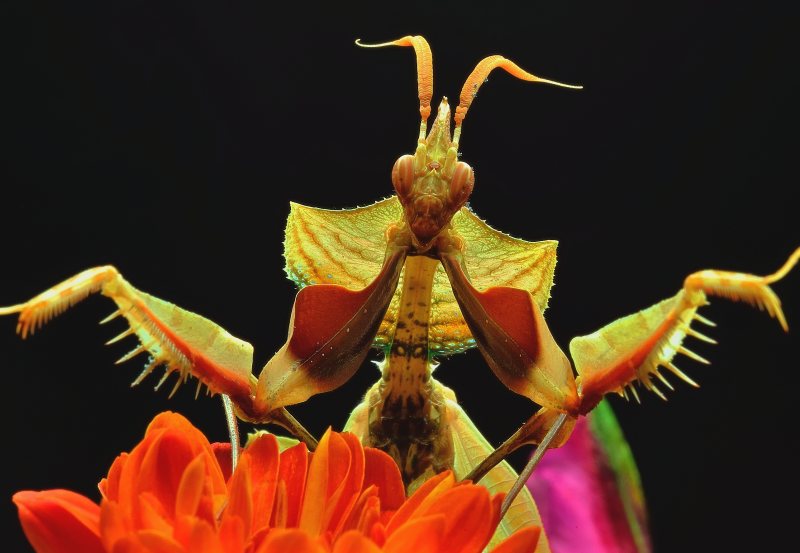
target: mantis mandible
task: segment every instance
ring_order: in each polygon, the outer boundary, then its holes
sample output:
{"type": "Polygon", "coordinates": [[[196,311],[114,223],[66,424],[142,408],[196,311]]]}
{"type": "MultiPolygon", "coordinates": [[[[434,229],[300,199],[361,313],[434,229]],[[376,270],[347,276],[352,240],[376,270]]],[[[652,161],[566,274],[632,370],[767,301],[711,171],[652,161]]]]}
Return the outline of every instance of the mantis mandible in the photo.
{"type": "MultiPolygon", "coordinates": [[[[493,491],[508,490],[516,475],[502,458],[525,443],[540,444],[539,454],[566,441],[577,418],[590,412],[608,392],[637,396],[636,384],[663,397],[659,384],[673,389],[659,369],[663,368],[691,385],[697,385],[673,364],[677,353],[706,362],[682,344],[687,336],[714,343],[690,325],[695,321],[712,324],[696,312],[713,296],[748,302],[764,309],[788,329],[778,298],[768,285],[784,277],[800,258],[799,248],[775,274],[765,276],[710,270],[690,274],[677,295],[570,342],[571,363],[553,338],[544,319],[556,262],[556,241],[531,242],[515,239],[489,227],[465,206],[475,184],[473,168],[458,159],[463,122],[476,94],[490,72],[498,67],[523,80],[579,88],[536,77],[500,55],[481,60],[465,82],[454,114],[444,97],[430,126],[433,79],[431,50],[423,37],[409,36],[388,43],[362,46],[408,46],[416,52],[421,123],[415,153],[398,158],[391,173],[396,195],[364,208],[332,212],[293,204],[286,230],[287,273],[301,287],[293,308],[287,341],[256,377],[252,372],[253,347],[207,319],[133,288],[112,265],[88,269],[24,303],[0,309],[0,315],[19,313],[17,332],[24,338],[50,319],[96,291],[112,299],[119,308],[103,322],[122,315],[130,327],[108,344],[134,334],[141,344],[118,362],[146,352],[151,356],[135,385],[161,365],[167,367],[158,388],[172,372],[178,374],[172,393],[191,376],[214,393],[227,395],[238,418],[256,423],[278,423],[313,447],[316,441],[285,408],[343,385],[363,363],[371,346],[384,352],[380,377],[345,426],[367,445],[383,449],[395,459],[409,490],[436,473],[452,468],[459,478],[481,479],[493,491]],[[500,447],[493,450],[457,404],[454,392],[432,378],[436,358],[478,346],[491,370],[508,388],[542,407],[500,447]]],[[[514,500],[518,487],[509,496],[504,532],[539,519],[527,489],[514,500]]]]}

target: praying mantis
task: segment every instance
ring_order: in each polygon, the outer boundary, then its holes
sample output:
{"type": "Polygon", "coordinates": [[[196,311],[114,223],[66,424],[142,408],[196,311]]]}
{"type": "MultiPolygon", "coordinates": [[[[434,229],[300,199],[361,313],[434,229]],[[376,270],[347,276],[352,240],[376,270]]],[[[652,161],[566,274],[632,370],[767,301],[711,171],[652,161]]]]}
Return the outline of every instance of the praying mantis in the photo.
{"type": "MultiPolygon", "coordinates": [[[[779,300],[768,286],[783,277],[798,261],[800,250],[794,252],[780,270],[766,277],[719,271],[702,271],[688,276],[676,296],[570,342],[571,363],[551,335],[544,318],[555,266],[556,242],[523,242],[491,229],[464,206],[475,183],[474,171],[457,155],[463,121],[478,89],[492,70],[499,67],[524,80],[561,84],[531,75],[506,59],[495,55],[480,62],[463,86],[450,135],[451,106],[443,99],[431,127],[432,64],[429,46],[422,37],[405,37],[387,44],[413,47],[417,55],[421,122],[416,151],[399,159],[391,172],[396,196],[362,209],[329,212],[293,204],[287,227],[286,248],[287,272],[302,288],[295,300],[287,342],[255,378],[252,372],[253,347],[206,319],[136,289],[111,266],[86,270],[22,304],[0,309],[0,314],[19,313],[18,331],[23,338],[62,311],[96,291],[113,299],[119,308],[109,317],[123,316],[131,327],[109,344],[134,334],[141,344],[119,361],[147,352],[151,357],[136,384],[160,365],[179,375],[172,393],[192,375],[213,392],[228,396],[239,418],[257,423],[279,423],[312,446],[315,441],[285,408],[343,385],[363,363],[371,345],[386,352],[381,376],[346,424],[365,444],[383,449],[395,459],[409,489],[436,472],[452,468],[460,478],[480,479],[490,487],[506,489],[515,475],[501,459],[525,443],[541,443],[540,452],[565,442],[575,421],[611,392],[637,394],[635,383],[660,395],[659,384],[670,387],[659,366],[693,384],[672,362],[678,353],[703,361],[682,344],[687,336],[710,341],[690,324],[709,322],[697,313],[711,294],[762,306],[786,328],[779,300]],[[457,403],[454,394],[431,376],[435,358],[478,346],[491,369],[508,388],[542,406],[510,439],[493,452],[457,403]]],[[[503,522],[511,528],[532,516],[532,503],[523,491],[503,522]]]]}

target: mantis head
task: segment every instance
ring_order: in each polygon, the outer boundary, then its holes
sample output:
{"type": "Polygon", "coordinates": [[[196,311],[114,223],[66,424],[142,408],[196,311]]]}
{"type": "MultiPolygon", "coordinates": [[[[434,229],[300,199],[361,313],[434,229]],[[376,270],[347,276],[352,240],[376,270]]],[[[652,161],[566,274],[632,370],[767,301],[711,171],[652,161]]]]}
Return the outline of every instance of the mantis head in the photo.
{"type": "Polygon", "coordinates": [[[525,71],[509,60],[499,55],[490,56],[479,62],[464,84],[454,116],[455,127],[452,136],[450,132],[451,111],[446,97],[442,99],[432,126],[429,133],[427,122],[431,112],[430,104],[433,90],[432,55],[427,41],[422,36],[407,36],[397,40],[381,44],[367,45],[357,40],[356,44],[365,47],[402,46],[413,46],[417,57],[418,88],[422,121],[416,150],[413,155],[403,155],[396,161],[392,170],[392,181],[404,211],[405,221],[411,232],[418,250],[423,251],[429,249],[435,238],[448,226],[454,214],[465,204],[472,192],[475,179],[473,169],[466,163],[458,160],[458,149],[463,120],[479,88],[493,69],[499,67],[523,80],[548,83],[569,88],[583,88],[537,77],[525,71]]]}
{"type": "Polygon", "coordinates": [[[426,139],[420,140],[414,155],[403,155],[396,161],[392,170],[392,182],[403,207],[406,221],[416,240],[423,249],[448,225],[452,217],[464,204],[471,194],[474,184],[474,171],[467,163],[458,161],[457,143],[452,142],[450,134],[450,108],[445,97],[440,104],[436,118],[426,139]]]}

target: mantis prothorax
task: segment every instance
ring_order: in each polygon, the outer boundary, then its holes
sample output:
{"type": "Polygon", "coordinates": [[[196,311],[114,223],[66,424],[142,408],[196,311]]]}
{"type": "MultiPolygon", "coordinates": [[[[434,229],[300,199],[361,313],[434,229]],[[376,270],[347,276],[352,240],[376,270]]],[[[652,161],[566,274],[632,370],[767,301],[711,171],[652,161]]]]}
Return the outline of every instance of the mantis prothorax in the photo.
{"type": "MultiPolygon", "coordinates": [[[[663,368],[690,384],[696,384],[672,363],[678,353],[706,363],[682,344],[687,336],[714,343],[690,325],[694,322],[711,323],[697,313],[711,295],[749,302],[765,310],[787,330],[779,300],[769,285],[782,278],[800,259],[799,248],[778,272],[765,277],[712,270],[690,274],[675,296],[572,341],[569,348],[575,368],[553,339],[543,316],[550,294],[556,260],[556,241],[530,242],[514,239],[489,227],[464,206],[476,182],[472,168],[458,158],[463,121],[479,87],[496,67],[524,80],[579,88],[536,77],[500,55],[483,59],[464,83],[453,118],[455,126],[451,136],[449,102],[444,98],[429,129],[433,88],[431,51],[424,37],[410,36],[379,45],[411,46],[416,51],[421,122],[415,153],[399,157],[391,172],[396,195],[365,208],[332,212],[293,204],[286,230],[287,273],[301,288],[294,303],[287,342],[256,377],[252,374],[252,345],[234,337],[213,322],[133,288],[111,265],[86,270],[24,303],[0,309],[0,314],[20,313],[17,331],[24,338],[53,317],[96,291],[113,299],[119,308],[107,320],[122,315],[131,326],[109,344],[134,333],[142,344],[119,361],[147,352],[151,356],[136,385],[159,365],[167,366],[165,375],[179,373],[174,390],[191,375],[212,392],[227,395],[241,420],[281,424],[313,447],[315,441],[284,408],[343,385],[362,364],[371,345],[385,352],[380,377],[345,426],[367,445],[382,449],[394,458],[409,489],[436,473],[451,468],[459,478],[481,479],[493,491],[507,491],[517,476],[503,458],[519,446],[548,439],[541,450],[564,443],[578,417],[587,413],[609,392],[637,395],[636,383],[664,398],[657,384],[673,389],[659,369],[663,368]],[[436,357],[463,351],[477,345],[493,372],[509,388],[543,407],[494,452],[457,403],[453,392],[432,378],[436,357]]],[[[504,520],[504,533],[539,519],[527,489],[522,491],[504,520]]]]}

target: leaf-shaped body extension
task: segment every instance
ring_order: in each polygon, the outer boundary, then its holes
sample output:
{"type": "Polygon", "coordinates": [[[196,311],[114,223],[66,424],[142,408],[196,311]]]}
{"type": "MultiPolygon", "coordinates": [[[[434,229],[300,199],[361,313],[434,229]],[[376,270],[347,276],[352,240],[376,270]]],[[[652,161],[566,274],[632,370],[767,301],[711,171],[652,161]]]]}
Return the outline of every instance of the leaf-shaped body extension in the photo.
{"type": "MultiPolygon", "coordinates": [[[[455,458],[454,463],[454,471],[457,478],[462,479],[490,454],[494,449],[454,399],[447,399],[447,416],[453,438],[455,458]]],[[[528,489],[523,489],[521,493],[516,497],[509,510],[501,521],[490,543],[490,547],[500,542],[521,528],[531,525],[542,526],[541,517],[528,489]]],[[[493,494],[501,492],[507,493],[519,476],[506,461],[502,461],[479,481],[493,494]]],[[[543,531],[536,553],[549,553],[550,549],[546,535],[543,531]]],[[[449,394],[454,398],[452,391],[448,389],[449,394]]]]}
{"type": "MultiPolygon", "coordinates": [[[[301,288],[310,284],[336,284],[355,289],[364,288],[380,270],[386,248],[386,229],[402,221],[402,208],[396,197],[389,197],[370,206],[346,210],[327,210],[292,204],[286,228],[285,253],[287,275],[301,288]]],[[[530,291],[540,310],[546,310],[556,262],[556,241],[529,242],[513,238],[490,227],[467,208],[462,208],[452,219],[453,230],[465,241],[464,258],[473,286],[479,290],[495,286],[509,286],[530,291]]],[[[429,328],[430,349],[433,355],[445,355],[462,352],[476,344],[459,309],[442,266],[435,273],[429,328]]],[[[400,285],[376,336],[374,346],[380,348],[386,347],[395,331],[400,285]]]]}

